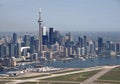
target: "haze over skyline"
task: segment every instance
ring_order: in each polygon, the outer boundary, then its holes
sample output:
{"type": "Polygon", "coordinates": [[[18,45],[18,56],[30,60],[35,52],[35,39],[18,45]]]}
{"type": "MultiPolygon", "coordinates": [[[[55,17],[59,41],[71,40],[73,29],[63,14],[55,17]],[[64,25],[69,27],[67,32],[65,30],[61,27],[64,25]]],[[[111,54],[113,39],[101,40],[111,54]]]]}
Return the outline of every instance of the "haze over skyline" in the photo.
{"type": "Polygon", "coordinates": [[[0,0],[0,31],[38,31],[38,16],[39,8],[43,9],[42,10],[42,13],[43,25],[47,27],[53,27],[57,30],[64,31],[87,31],[85,32],[92,31],[120,31],[120,1],[118,0],[58,0],[35,0],[0,0]]]}

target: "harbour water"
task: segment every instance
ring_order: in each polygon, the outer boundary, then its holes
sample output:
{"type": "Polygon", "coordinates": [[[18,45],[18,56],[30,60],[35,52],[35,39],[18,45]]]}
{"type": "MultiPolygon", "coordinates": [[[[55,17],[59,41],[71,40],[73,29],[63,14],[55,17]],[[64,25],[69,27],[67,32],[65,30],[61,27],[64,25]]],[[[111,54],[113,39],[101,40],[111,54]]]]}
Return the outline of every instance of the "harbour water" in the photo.
{"type": "Polygon", "coordinates": [[[65,60],[61,60],[49,62],[41,63],[45,66],[55,67],[64,68],[83,68],[96,66],[109,65],[119,65],[120,63],[120,56],[110,57],[112,56],[107,56],[105,57],[101,57],[91,58],[83,60],[76,58],[77,59],[65,60]]]}
{"type": "Polygon", "coordinates": [[[67,60],[63,60],[49,61],[37,63],[23,63],[19,65],[17,65],[17,66],[13,68],[5,69],[4,71],[0,72],[0,74],[5,74],[7,72],[11,71],[15,71],[24,70],[28,68],[32,68],[37,65],[48,66],[48,67],[63,68],[85,68],[97,66],[110,65],[120,65],[120,56],[115,56],[113,57],[109,56],[105,56],[107,57],[99,57],[84,59],[85,60],[78,58],[76,58],[67,60]]]}

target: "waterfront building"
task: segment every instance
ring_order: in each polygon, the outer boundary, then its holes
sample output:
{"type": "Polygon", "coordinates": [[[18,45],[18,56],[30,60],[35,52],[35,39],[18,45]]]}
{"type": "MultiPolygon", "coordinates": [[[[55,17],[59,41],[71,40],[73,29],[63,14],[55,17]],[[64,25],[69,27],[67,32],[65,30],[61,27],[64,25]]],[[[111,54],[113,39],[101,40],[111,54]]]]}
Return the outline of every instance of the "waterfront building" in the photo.
{"type": "Polygon", "coordinates": [[[38,53],[33,53],[30,58],[31,58],[31,61],[38,61],[38,53]]]}
{"type": "Polygon", "coordinates": [[[116,44],[115,43],[111,43],[111,51],[117,52],[116,51],[116,44]]]}
{"type": "Polygon", "coordinates": [[[67,57],[68,57],[68,48],[66,47],[64,47],[64,56],[67,57]]]}
{"type": "Polygon", "coordinates": [[[72,47],[68,47],[68,55],[71,56],[73,55],[73,51],[72,47]]]}
{"type": "Polygon", "coordinates": [[[79,46],[77,49],[77,56],[80,57],[81,55],[81,48],[79,46]]]}
{"type": "Polygon", "coordinates": [[[116,43],[116,52],[119,53],[120,53],[120,43],[118,43],[120,42],[116,43]]]}
{"type": "Polygon", "coordinates": [[[51,52],[46,52],[46,56],[47,60],[49,60],[53,59],[53,53],[51,52]]]}
{"type": "Polygon", "coordinates": [[[1,61],[3,61],[2,64],[4,66],[10,67],[11,65],[11,58],[6,57],[1,61]]]}
{"type": "Polygon", "coordinates": [[[84,56],[85,54],[85,48],[83,46],[81,49],[81,55],[84,56]]]}
{"type": "Polygon", "coordinates": [[[16,60],[13,56],[10,60],[10,65],[11,67],[15,67],[16,65],[16,60]]]}
{"type": "Polygon", "coordinates": [[[106,42],[107,48],[107,50],[110,50],[111,42],[109,41],[106,42]]]}
{"type": "Polygon", "coordinates": [[[93,54],[95,54],[95,46],[93,42],[91,40],[89,43],[90,50],[89,48],[90,51],[88,52],[92,55],[93,54]]]}
{"type": "Polygon", "coordinates": [[[59,52],[64,52],[64,48],[63,45],[60,45],[59,48],[59,52]]]}

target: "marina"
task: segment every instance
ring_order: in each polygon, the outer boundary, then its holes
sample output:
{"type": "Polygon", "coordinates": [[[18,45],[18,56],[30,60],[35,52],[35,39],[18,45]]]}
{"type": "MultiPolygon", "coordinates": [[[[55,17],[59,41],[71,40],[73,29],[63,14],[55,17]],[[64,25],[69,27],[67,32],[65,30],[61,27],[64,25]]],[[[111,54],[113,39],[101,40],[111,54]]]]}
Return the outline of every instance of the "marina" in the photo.
{"type": "Polygon", "coordinates": [[[114,56],[116,57],[108,56],[103,57],[97,56],[99,57],[89,58],[82,58],[84,57],[70,59],[68,60],[59,60],[53,61],[37,62],[31,62],[27,63],[23,62],[24,63],[18,63],[16,67],[10,68],[5,69],[4,71],[0,72],[1,75],[4,76],[2,75],[3,73],[5,77],[7,75],[12,76],[16,76],[25,74],[31,72],[43,73],[44,72],[52,72],[61,70],[71,68],[86,68],[98,66],[104,66],[115,65],[119,65],[120,63],[120,56],[114,56]],[[13,72],[15,73],[12,73],[13,72]]]}

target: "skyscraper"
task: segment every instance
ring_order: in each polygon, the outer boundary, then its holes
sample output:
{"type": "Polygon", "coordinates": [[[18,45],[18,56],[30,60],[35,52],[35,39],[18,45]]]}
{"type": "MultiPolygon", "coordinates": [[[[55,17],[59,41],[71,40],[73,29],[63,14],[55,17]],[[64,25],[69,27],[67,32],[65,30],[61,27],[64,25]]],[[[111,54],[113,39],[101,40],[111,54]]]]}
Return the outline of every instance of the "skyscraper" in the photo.
{"type": "Polygon", "coordinates": [[[69,42],[72,42],[73,41],[73,37],[70,31],[68,34],[69,42]]]}
{"type": "Polygon", "coordinates": [[[24,38],[24,46],[30,46],[30,36],[29,35],[25,35],[24,38]]]}
{"type": "Polygon", "coordinates": [[[41,18],[41,8],[39,12],[39,17],[38,21],[39,25],[39,41],[38,48],[38,52],[42,53],[42,22],[43,22],[41,18]]]}
{"type": "Polygon", "coordinates": [[[84,40],[83,36],[81,36],[78,38],[80,45],[80,47],[84,47],[84,40]]]}
{"type": "Polygon", "coordinates": [[[87,37],[86,36],[82,36],[84,37],[84,45],[85,51],[85,55],[87,55],[87,37]]]}
{"type": "Polygon", "coordinates": [[[53,43],[59,42],[57,43],[62,44],[62,39],[60,35],[60,32],[58,31],[54,31],[53,43]]]}
{"type": "Polygon", "coordinates": [[[35,49],[35,37],[33,35],[30,39],[30,53],[34,53],[35,49]]]}
{"type": "Polygon", "coordinates": [[[21,56],[21,43],[17,43],[15,44],[14,45],[14,55],[17,59],[18,58],[21,56]]]}
{"type": "Polygon", "coordinates": [[[88,46],[87,45],[87,37],[86,36],[82,36],[84,37],[84,47],[88,46]]]}
{"type": "Polygon", "coordinates": [[[49,44],[52,45],[53,43],[53,37],[54,31],[53,33],[53,28],[49,28],[49,44]]]}
{"type": "Polygon", "coordinates": [[[42,43],[44,45],[48,45],[48,33],[46,27],[44,25],[43,30],[42,43]]]}
{"type": "Polygon", "coordinates": [[[47,29],[44,25],[42,29],[43,35],[43,36],[47,35],[47,29]]]}
{"type": "Polygon", "coordinates": [[[15,33],[13,33],[13,43],[17,43],[17,34],[15,33]]]}
{"type": "Polygon", "coordinates": [[[13,43],[9,43],[9,56],[10,58],[14,57],[14,44],[13,43]]]}
{"type": "Polygon", "coordinates": [[[3,46],[4,45],[0,45],[0,58],[2,58],[4,54],[3,51],[4,53],[3,46]]]}
{"type": "Polygon", "coordinates": [[[43,39],[42,44],[44,45],[48,45],[48,35],[43,35],[43,39]]]}
{"type": "Polygon", "coordinates": [[[102,37],[99,37],[98,40],[98,53],[100,53],[103,48],[103,41],[102,37]]]}

